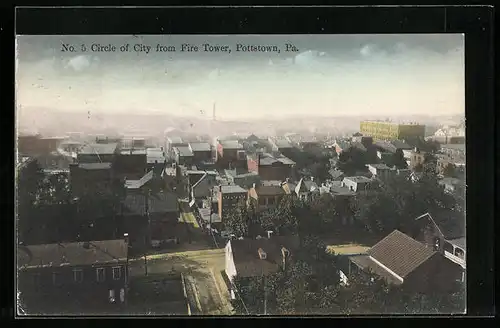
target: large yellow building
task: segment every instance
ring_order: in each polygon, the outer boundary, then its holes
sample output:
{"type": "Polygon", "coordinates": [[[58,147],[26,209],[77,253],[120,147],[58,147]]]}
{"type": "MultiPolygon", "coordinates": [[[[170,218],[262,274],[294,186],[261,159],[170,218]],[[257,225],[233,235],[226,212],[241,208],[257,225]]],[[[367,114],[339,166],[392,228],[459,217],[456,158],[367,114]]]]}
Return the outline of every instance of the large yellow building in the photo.
{"type": "Polygon", "coordinates": [[[394,140],[398,139],[401,140],[417,138],[424,138],[425,134],[425,125],[415,124],[401,124],[385,121],[362,121],[360,124],[360,131],[363,135],[367,136],[371,136],[375,139],[384,140],[394,140]]]}

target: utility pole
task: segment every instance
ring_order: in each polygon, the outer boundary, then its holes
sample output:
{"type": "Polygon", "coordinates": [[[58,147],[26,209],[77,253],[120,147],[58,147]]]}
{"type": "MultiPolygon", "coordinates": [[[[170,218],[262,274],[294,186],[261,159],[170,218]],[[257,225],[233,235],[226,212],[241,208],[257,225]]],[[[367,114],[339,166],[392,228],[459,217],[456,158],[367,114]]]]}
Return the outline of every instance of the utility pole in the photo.
{"type": "Polygon", "coordinates": [[[146,251],[145,249],[144,258],[144,263],[145,273],[146,277],[148,275],[147,264],[147,258],[146,251]]]}

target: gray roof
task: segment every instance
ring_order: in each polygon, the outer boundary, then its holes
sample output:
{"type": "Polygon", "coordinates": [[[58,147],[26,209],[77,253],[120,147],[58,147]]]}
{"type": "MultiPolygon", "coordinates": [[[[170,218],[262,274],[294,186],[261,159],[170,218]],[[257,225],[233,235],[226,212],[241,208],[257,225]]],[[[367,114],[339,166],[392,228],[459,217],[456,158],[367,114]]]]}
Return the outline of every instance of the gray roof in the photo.
{"type": "Polygon", "coordinates": [[[362,176],[352,176],[348,177],[345,177],[344,180],[349,180],[358,183],[367,183],[372,181],[372,180],[366,177],[362,176]]]}
{"type": "Polygon", "coordinates": [[[270,154],[266,153],[261,155],[260,161],[260,165],[262,166],[267,165],[272,165],[279,162],[285,165],[293,165],[296,163],[295,162],[288,158],[284,156],[273,156],[270,154]]]}
{"type": "Polygon", "coordinates": [[[379,262],[402,278],[406,277],[410,273],[437,253],[431,248],[417,241],[405,234],[397,230],[395,230],[367,251],[367,254],[379,262]]]}
{"type": "Polygon", "coordinates": [[[193,156],[193,154],[191,150],[188,146],[177,146],[179,147],[174,147],[174,151],[180,155],[180,156],[187,157],[193,156]]]}
{"type": "Polygon", "coordinates": [[[303,179],[305,178],[301,178],[298,183],[295,189],[296,194],[298,194],[301,192],[311,192],[315,190],[319,190],[317,185],[314,181],[308,180],[303,179]]]}
{"type": "Polygon", "coordinates": [[[273,139],[273,141],[276,146],[276,147],[281,148],[293,148],[293,147],[289,141],[283,138],[277,138],[273,139]]]}
{"type": "Polygon", "coordinates": [[[237,140],[221,140],[220,143],[222,145],[223,149],[243,149],[243,147],[239,141],[237,140]]]}
{"type": "Polygon", "coordinates": [[[409,150],[414,148],[405,142],[401,140],[392,140],[391,143],[396,149],[407,150],[409,150]]]}
{"type": "Polygon", "coordinates": [[[459,238],[448,240],[448,242],[465,250],[466,248],[466,241],[465,237],[460,237],[462,238],[459,238]]]}
{"type": "Polygon", "coordinates": [[[465,144],[442,144],[440,145],[441,149],[457,150],[460,151],[465,152],[466,149],[465,144]]]}
{"type": "Polygon", "coordinates": [[[370,166],[378,170],[390,170],[393,169],[385,164],[367,164],[367,166],[370,166]]]}
{"type": "Polygon", "coordinates": [[[274,236],[270,238],[234,240],[232,240],[230,242],[234,263],[237,271],[237,275],[241,277],[261,276],[263,274],[273,273],[279,270],[282,260],[282,247],[284,247],[290,251],[293,257],[293,252],[299,249],[299,238],[296,236],[274,236]],[[260,260],[258,250],[261,249],[266,253],[266,259],[261,259],[260,260]]]}
{"type": "Polygon", "coordinates": [[[111,163],[79,163],[78,166],[80,169],[89,170],[104,170],[111,169],[112,165],[111,163]]]}
{"type": "Polygon", "coordinates": [[[238,193],[247,193],[247,190],[246,190],[240,186],[236,185],[223,185],[221,186],[222,192],[223,194],[238,193]]]}
{"type": "Polygon", "coordinates": [[[183,142],[182,138],[178,136],[174,136],[170,137],[167,137],[167,141],[171,144],[182,144],[183,142]]]}
{"type": "Polygon", "coordinates": [[[18,264],[22,267],[26,266],[31,267],[37,267],[41,266],[54,267],[64,265],[76,266],[87,265],[93,265],[99,263],[110,263],[127,260],[128,246],[122,239],[118,240],[92,241],[88,243],[89,249],[84,247],[85,242],[48,244],[24,246],[20,246],[18,254],[19,257],[18,264]]]}
{"type": "Polygon", "coordinates": [[[96,154],[103,155],[113,154],[116,152],[118,145],[117,143],[111,143],[107,144],[85,144],[80,151],[80,154],[96,154]]]}
{"type": "Polygon", "coordinates": [[[334,179],[342,177],[345,174],[342,171],[334,169],[330,169],[329,172],[330,176],[334,179]]]}
{"type": "Polygon", "coordinates": [[[202,219],[207,222],[210,222],[210,217],[211,215],[212,222],[219,223],[217,222],[221,222],[219,215],[216,213],[214,213],[210,214],[211,211],[210,208],[198,208],[198,211],[202,219]]]}
{"type": "Polygon", "coordinates": [[[136,149],[129,148],[131,149],[121,149],[120,154],[125,156],[128,155],[147,155],[147,153],[146,149],[142,149],[134,148],[136,149]]]}
{"type": "Polygon", "coordinates": [[[200,151],[211,151],[211,147],[209,143],[203,142],[198,142],[194,143],[190,143],[189,145],[191,149],[193,152],[200,151]]]}
{"type": "Polygon", "coordinates": [[[157,213],[178,212],[178,196],[174,193],[166,193],[162,192],[158,193],[152,195],[148,197],[149,211],[151,213],[157,213]]]}

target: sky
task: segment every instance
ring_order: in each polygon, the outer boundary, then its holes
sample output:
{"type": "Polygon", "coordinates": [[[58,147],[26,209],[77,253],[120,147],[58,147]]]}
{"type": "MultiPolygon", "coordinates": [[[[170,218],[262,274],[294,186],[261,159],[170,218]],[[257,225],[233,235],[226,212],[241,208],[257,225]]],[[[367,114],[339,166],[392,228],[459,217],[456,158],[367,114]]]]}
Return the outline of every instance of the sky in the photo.
{"type": "Polygon", "coordinates": [[[211,118],[215,106],[217,119],[244,119],[301,115],[324,116],[353,115],[394,115],[405,114],[428,115],[465,115],[464,38],[462,34],[430,34],[422,35],[250,35],[210,36],[181,35],[115,36],[17,36],[16,51],[16,100],[18,110],[29,111],[42,107],[58,111],[77,112],[127,113],[150,112],[211,118]],[[280,52],[236,52],[238,45],[276,45],[280,52]],[[231,53],[203,52],[204,43],[230,46],[231,53]],[[116,52],[90,51],[93,44],[116,46],[116,52]],[[181,52],[182,44],[198,45],[200,52],[181,52]],[[157,44],[176,48],[176,51],[155,52],[157,44]],[[76,51],[63,51],[63,44],[72,44],[76,51]],[[150,52],[134,51],[134,45],[144,50],[146,46],[152,46],[150,52]],[[120,46],[129,44],[129,52],[120,52],[120,46]],[[286,51],[286,44],[294,45],[297,51],[286,51]],[[87,49],[86,53],[81,51],[82,43],[87,49]]]}

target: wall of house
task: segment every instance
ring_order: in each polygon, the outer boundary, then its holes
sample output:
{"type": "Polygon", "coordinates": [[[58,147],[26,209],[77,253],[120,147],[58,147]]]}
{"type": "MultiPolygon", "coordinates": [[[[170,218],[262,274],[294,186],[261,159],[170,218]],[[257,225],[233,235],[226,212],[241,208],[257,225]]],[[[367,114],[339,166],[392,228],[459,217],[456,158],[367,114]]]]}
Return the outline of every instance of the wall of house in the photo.
{"type": "Polygon", "coordinates": [[[231,244],[232,243],[228,242],[225,248],[225,272],[228,278],[231,280],[235,277],[237,273],[236,269],[232,252],[231,244]]]}
{"type": "Polygon", "coordinates": [[[462,270],[460,266],[450,261],[440,254],[438,252],[417,268],[404,279],[404,285],[410,289],[423,292],[448,291],[455,287],[458,279],[461,279],[462,274],[462,270]]]}
{"type": "Polygon", "coordinates": [[[206,151],[194,151],[193,154],[193,163],[198,163],[204,161],[208,161],[212,160],[212,151],[210,150],[206,151]]]}
{"type": "Polygon", "coordinates": [[[147,159],[146,154],[131,154],[123,155],[121,154],[116,157],[116,161],[113,167],[118,175],[125,176],[129,179],[139,179],[146,173],[147,167],[147,159]]]}
{"type": "Polygon", "coordinates": [[[115,299],[119,300],[121,289],[126,289],[128,269],[126,262],[119,262],[115,264],[100,264],[81,266],[64,266],[48,268],[37,268],[22,270],[19,273],[19,290],[29,299],[40,299],[46,302],[55,301],[71,301],[78,300],[99,303],[109,303],[109,290],[115,291],[115,299]],[[105,273],[104,281],[97,281],[97,268],[103,268],[105,273]],[[75,269],[82,270],[83,278],[81,282],[75,281],[74,272],[75,269]],[[113,277],[113,267],[120,268],[120,276],[118,280],[113,277]],[[54,284],[53,277],[54,272],[59,273],[59,277],[58,284],[54,284]]]}
{"type": "Polygon", "coordinates": [[[258,173],[262,180],[275,180],[284,181],[288,178],[292,178],[292,166],[288,165],[280,164],[276,163],[272,165],[264,165],[266,166],[261,165],[258,169],[258,173]]]}
{"type": "Polygon", "coordinates": [[[113,174],[112,169],[92,170],[87,170],[79,168],[77,163],[74,165],[70,165],[70,175],[69,180],[71,191],[74,196],[79,196],[86,192],[96,192],[99,190],[109,190],[113,182],[113,174]]]}

